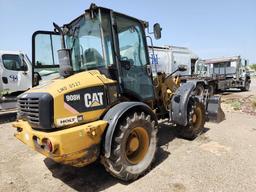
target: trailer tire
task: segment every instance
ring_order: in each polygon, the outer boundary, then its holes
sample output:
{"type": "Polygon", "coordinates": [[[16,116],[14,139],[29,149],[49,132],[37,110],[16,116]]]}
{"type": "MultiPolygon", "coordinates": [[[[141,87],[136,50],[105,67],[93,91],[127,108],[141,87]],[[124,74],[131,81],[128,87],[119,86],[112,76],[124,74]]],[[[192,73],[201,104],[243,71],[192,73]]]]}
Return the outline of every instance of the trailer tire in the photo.
{"type": "Polygon", "coordinates": [[[102,161],[107,171],[113,176],[125,181],[129,181],[134,180],[145,173],[150,167],[154,159],[157,146],[157,129],[155,125],[155,121],[151,119],[151,116],[143,112],[139,113],[135,112],[129,114],[125,114],[120,123],[118,123],[115,131],[113,139],[111,149],[112,147],[111,153],[109,158],[103,157],[102,161]]]}

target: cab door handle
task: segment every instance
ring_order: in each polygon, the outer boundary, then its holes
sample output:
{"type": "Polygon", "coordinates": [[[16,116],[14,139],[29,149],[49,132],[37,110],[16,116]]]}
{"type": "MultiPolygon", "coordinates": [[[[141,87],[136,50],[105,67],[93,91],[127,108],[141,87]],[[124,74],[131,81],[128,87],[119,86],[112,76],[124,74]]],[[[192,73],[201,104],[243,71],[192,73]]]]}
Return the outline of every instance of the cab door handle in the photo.
{"type": "Polygon", "coordinates": [[[152,66],[148,65],[147,64],[146,69],[148,76],[151,76],[152,72],[151,67],[152,66]]]}

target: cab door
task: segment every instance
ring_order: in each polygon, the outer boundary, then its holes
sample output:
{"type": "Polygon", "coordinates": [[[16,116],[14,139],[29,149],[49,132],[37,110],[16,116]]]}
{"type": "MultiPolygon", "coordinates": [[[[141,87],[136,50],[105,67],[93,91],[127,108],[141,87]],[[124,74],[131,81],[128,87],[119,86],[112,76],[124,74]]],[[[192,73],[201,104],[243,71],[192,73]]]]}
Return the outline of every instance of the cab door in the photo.
{"type": "Polygon", "coordinates": [[[126,16],[117,14],[115,17],[117,34],[118,38],[118,43],[120,59],[121,83],[123,90],[124,94],[132,97],[142,101],[150,100],[154,98],[154,95],[152,79],[151,68],[147,54],[147,46],[146,46],[144,30],[140,21],[126,16]]]}
{"type": "Polygon", "coordinates": [[[21,91],[26,90],[33,87],[32,86],[33,82],[32,81],[32,64],[27,55],[22,54],[20,55],[21,61],[21,68],[18,72],[18,78],[19,82],[18,87],[19,87],[21,91]]]}
{"type": "Polygon", "coordinates": [[[1,65],[2,63],[1,70],[1,77],[2,85],[4,93],[10,93],[22,91],[26,91],[27,89],[31,88],[32,84],[32,75],[31,64],[29,64],[27,60],[23,55],[15,54],[3,54],[1,57],[1,65]]]}

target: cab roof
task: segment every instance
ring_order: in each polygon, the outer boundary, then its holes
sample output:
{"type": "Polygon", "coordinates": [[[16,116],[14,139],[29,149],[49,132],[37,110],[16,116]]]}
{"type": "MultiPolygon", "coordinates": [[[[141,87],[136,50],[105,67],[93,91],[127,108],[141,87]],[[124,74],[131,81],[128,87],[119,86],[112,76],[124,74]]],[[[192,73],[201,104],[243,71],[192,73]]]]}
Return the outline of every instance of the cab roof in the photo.
{"type": "Polygon", "coordinates": [[[0,55],[7,54],[11,54],[15,55],[24,54],[24,52],[20,51],[10,51],[4,50],[0,50],[0,55]]]}
{"type": "MultiPolygon", "coordinates": [[[[137,18],[131,16],[118,12],[114,11],[111,9],[103,7],[97,6],[96,4],[92,3],[89,8],[90,9],[86,9],[85,12],[86,13],[90,12],[90,10],[97,10],[99,9],[104,10],[109,12],[111,11],[118,14],[128,17],[132,19],[137,20],[141,22],[146,29],[148,26],[148,22],[143,20],[141,20],[137,18]]],[[[85,14],[82,14],[70,22],[64,25],[65,26],[67,26],[74,22],[84,15],[85,14]]]]}

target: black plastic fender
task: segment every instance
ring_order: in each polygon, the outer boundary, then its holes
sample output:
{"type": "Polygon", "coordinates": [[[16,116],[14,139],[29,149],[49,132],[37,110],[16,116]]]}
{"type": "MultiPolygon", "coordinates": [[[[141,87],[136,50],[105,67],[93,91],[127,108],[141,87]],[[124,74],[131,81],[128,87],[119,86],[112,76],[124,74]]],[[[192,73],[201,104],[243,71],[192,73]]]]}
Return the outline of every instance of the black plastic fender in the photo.
{"type": "Polygon", "coordinates": [[[192,92],[194,90],[195,86],[196,85],[192,82],[188,82],[181,85],[176,91],[173,97],[172,98],[171,102],[170,119],[173,123],[175,123],[179,125],[186,126],[188,122],[187,116],[187,112],[188,102],[192,92]]]}
{"type": "Polygon", "coordinates": [[[116,105],[110,109],[109,110],[105,115],[103,118],[103,120],[108,121],[108,125],[107,130],[105,136],[104,145],[104,149],[105,155],[108,159],[110,157],[111,151],[111,145],[114,132],[116,128],[116,126],[119,120],[125,113],[134,108],[135,108],[136,111],[143,111],[151,115],[154,119],[157,126],[157,118],[155,114],[149,106],[141,102],[123,102],[116,105]]]}

